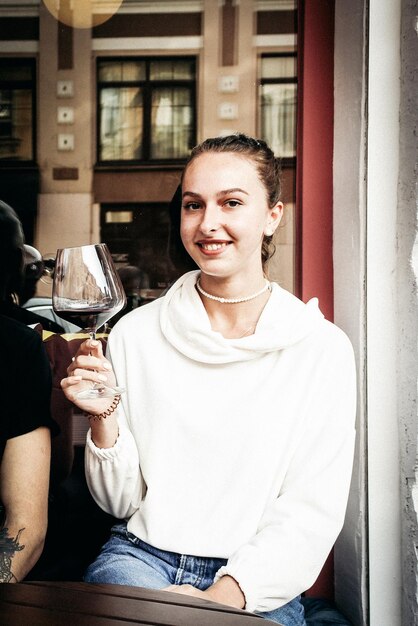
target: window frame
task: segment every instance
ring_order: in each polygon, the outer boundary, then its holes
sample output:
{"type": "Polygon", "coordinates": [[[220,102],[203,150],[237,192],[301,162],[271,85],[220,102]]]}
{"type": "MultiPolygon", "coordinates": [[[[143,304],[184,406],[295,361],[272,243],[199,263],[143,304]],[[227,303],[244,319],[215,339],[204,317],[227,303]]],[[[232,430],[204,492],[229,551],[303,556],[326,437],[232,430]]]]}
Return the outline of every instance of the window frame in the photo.
{"type": "Polygon", "coordinates": [[[101,56],[96,58],[96,166],[100,167],[113,166],[125,167],[134,166],[177,165],[186,163],[187,157],[163,159],[161,158],[151,159],[151,130],[152,94],[154,88],[186,87],[190,89],[192,113],[193,118],[191,128],[190,149],[195,145],[197,133],[197,57],[193,55],[165,56],[101,56]],[[101,90],[107,86],[116,88],[137,86],[141,88],[143,96],[142,158],[138,159],[118,159],[106,160],[100,159],[101,108],[100,104],[101,96],[101,90]],[[145,62],[145,79],[129,81],[99,81],[99,74],[100,64],[108,62],[145,62]],[[152,63],[157,61],[188,61],[193,63],[194,71],[194,79],[150,80],[150,68],[152,63]]]}
{"type": "Polygon", "coordinates": [[[3,80],[0,77],[0,90],[10,90],[25,89],[31,91],[32,121],[31,127],[32,137],[32,151],[31,158],[23,159],[0,158],[0,165],[5,167],[10,166],[17,167],[34,166],[37,162],[37,135],[36,131],[37,127],[37,60],[33,57],[2,57],[0,60],[1,67],[10,66],[25,66],[30,68],[32,78],[28,80],[15,79],[3,80]]]}
{"type": "MultiPolygon", "coordinates": [[[[298,67],[297,63],[298,57],[297,49],[292,51],[274,52],[261,53],[259,57],[260,62],[259,95],[258,101],[259,113],[259,133],[261,137],[262,112],[261,101],[261,88],[265,85],[292,84],[296,85],[296,92],[298,100],[299,98],[299,82],[297,72],[298,67]],[[291,57],[295,59],[296,75],[294,76],[267,78],[263,78],[261,75],[261,64],[263,59],[268,58],[288,58],[291,57]]],[[[282,167],[295,167],[297,156],[297,143],[296,141],[295,150],[295,156],[289,157],[281,157],[279,156],[282,167]]],[[[296,137],[297,135],[298,114],[296,110],[296,137]]]]}

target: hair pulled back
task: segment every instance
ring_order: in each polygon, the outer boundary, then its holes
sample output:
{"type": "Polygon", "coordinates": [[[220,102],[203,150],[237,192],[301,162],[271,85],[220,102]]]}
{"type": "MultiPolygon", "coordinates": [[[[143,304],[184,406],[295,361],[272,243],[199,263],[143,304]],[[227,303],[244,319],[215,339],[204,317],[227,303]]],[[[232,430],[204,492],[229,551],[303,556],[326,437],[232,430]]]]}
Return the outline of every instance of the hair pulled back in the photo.
{"type": "MultiPolygon", "coordinates": [[[[232,134],[234,135],[221,136],[207,139],[192,149],[190,156],[183,171],[182,181],[188,166],[199,156],[206,153],[214,153],[231,152],[239,155],[253,162],[256,167],[258,175],[266,190],[267,200],[269,208],[273,208],[281,198],[282,189],[281,180],[281,172],[280,161],[274,154],[265,141],[248,136],[242,133],[232,134]]],[[[272,242],[273,235],[269,236],[265,235],[263,239],[261,252],[263,268],[274,253],[275,248],[272,242]]]]}

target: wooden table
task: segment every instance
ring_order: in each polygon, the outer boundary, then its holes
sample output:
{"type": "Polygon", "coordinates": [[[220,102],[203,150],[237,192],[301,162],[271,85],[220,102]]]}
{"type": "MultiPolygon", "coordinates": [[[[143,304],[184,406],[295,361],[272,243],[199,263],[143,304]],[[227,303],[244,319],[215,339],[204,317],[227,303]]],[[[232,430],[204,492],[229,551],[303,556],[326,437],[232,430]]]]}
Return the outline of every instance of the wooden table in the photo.
{"type": "Polygon", "coordinates": [[[125,626],[129,624],[138,624],[176,626],[265,626],[273,623],[250,613],[201,599],[174,593],[119,585],[95,584],[76,582],[29,582],[16,584],[0,584],[0,626],[125,626]]]}

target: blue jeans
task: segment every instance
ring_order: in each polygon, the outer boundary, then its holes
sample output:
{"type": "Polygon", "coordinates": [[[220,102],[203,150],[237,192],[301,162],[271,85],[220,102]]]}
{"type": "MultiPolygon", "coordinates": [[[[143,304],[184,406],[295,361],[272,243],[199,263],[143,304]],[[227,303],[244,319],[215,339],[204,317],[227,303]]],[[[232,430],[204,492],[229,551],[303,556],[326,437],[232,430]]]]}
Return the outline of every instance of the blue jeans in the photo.
{"type": "MultiPolygon", "coordinates": [[[[90,565],[85,573],[84,581],[94,583],[105,583],[137,586],[153,589],[160,589],[172,584],[189,584],[201,590],[207,589],[213,582],[214,577],[219,568],[227,563],[225,559],[190,556],[161,550],[153,547],[144,542],[128,531],[125,522],[114,526],[109,540],[103,547],[95,562],[90,565]]],[[[306,626],[304,615],[304,609],[298,597],[287,604],[272,611],[256,614],[286,626],[306,626]]]]}

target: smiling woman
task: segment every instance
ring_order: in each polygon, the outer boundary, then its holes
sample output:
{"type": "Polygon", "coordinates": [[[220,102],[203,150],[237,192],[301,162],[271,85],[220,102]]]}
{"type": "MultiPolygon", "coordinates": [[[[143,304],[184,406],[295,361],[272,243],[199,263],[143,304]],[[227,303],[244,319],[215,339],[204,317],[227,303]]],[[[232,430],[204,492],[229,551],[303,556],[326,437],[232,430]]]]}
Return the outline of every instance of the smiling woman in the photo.
{"type": "MultiPolygon", "coordinates": [[[[264,283],[262,249],[264,240],[271,237],[280,222],[283,211],[283,205],[279,198],[280,189],[278,176],[275,177],[273,191],[269,190],[265,181],[270,176],[270,167],[278,175],[278,163],[272,154],[269,166],[261,165],[251,158],[252,153],[259,152],[258,146],[241,137],[242,149],[247,144],[247,152],[225,150],[229,143],[223,139],[208,140],[194,150],[183,176],[183,200],[181,226],[181,237],[187,251],[202,271],[200,282],[203,288],[222,293],[223,297],[234,298],[241,296],[247,289],[251,294],[261,288],[264,283]]],[[[240,145],[235,139],[235,145],[240,145]]]]}
{"type": "Polygon", "coordinates": [[[267,278],[265,267],[272,235],[283,217],[278,161],[266,143],[240,134],[207,140],[193,150],[182,177],[182,201],[179,227],[184,247],[199,268],[180,277],[163,297],[124,316],[110,333],[106,359],[96,341],[83,343],[62,384],[67,397],[88,413],[99,415],[108,409],[111,401],[81,402],[76,395],[81,386],[103,374],[113,378],[126,389],[122,402],[105,420],[92,420],[86,447],[87,482],[96,501],[110,514],[125,521],[112,528],[112,536],[84,577],[89,582],[135,585],[202,597],[252,612],[286,626],[306,626],[300,594],[313,584],[342,526],[349,487],[354,446],[355,372],[352,348],[345,334],[322,316],[315,298],[305,304],[267,278]]]}

